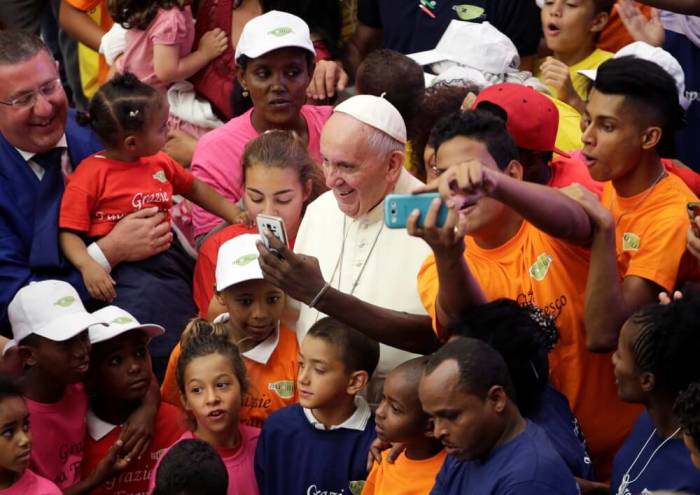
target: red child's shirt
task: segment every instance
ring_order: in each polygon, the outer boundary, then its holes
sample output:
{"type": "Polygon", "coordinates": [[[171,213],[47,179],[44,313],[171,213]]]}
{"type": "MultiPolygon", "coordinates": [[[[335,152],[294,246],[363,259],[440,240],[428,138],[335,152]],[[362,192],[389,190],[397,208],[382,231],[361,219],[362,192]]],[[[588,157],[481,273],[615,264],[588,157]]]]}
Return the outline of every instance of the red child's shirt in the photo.
{"type": "Polygon", "coordinates": [[[69,176],[61,206],[59,222],[59,228],[86,233],[88,237],[101,237],[107,235],[119,220],[134,211],[155,206],[165,213],[171,208],[173,194],[186,194],[192,189],[194,177],[178,163],[162,151],[152,156],[143,157],[135,162],[124,162],[107,158],[98,153],[83,160],[73,173],[69,176]]]}
{"type": "MultiPolygon", "coordinates": [[[[126,469],[117,476],[105,482],[91,491],[91,495],[146,494],[153,471],[160,457],[168,447],[175,443],[186,430],[184,426],[185,417],[180,409],[167,403],[161,402],[155,420],[153,438],[146,453],[138,459],[133,459],[126,469]]],[[[104,457],[112,445],[118,440],[122,430],[121,426],[115,426],[103,422],[90,413],[88,417],[88,434],[85,438],[82,468],[83,479],[93,472],[98,464],[104,457]]]]}

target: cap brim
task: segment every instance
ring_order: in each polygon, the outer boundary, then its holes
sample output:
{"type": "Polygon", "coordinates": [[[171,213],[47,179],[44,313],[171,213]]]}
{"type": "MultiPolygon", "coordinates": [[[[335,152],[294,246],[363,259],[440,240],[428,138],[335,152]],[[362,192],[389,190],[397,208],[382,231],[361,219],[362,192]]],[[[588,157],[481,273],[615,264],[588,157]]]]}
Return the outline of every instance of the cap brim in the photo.
{"type": "Polygon", "coordinates": [[[128,332],[135,330],[141,330],[151,339],[162,335],[165,333],[165,329],[161,325],[151,324],[135,325],[131,327],[118,327],[107,324],[107,328],[90,329],[90,338],[91,344],[97,344],[111,339],[128,332]]]}
{"type": "Polygon", "coordinates": [[[295,43],[291,42],[282,46],[278,46],[271,48],[261,48],[248,50],[247,52],[238,54],[236,58],[237,61],[240,56],[244,55],[249,58],[254,59],[271,52],[277,50],[285,48],[298,48],[303,49],[311,53],[315,57],[316,53],[312,46],[305,45],[301,43],[295,43]]]}
{"type": "Polygon", "coordinates": [[[557,154],[566,158],[571,158],[571,155],[568,153],[561,150],[555,146],[552,151],[557,154]]]}
{"type": "Polygon", "coordinates": [[[596,81],[597,71],[596,69],[587,69],[585,70],[578,70],[577,73],[584,76],[585,77],[592,81],[596,81]]]}
{"type": "Polygon", "coordinates": [[[107,323],[89,313],[78,312],[64,315],[54,320],[48,325],[32,333],[51,340],[61,342],[72,338],[94,325],[103,325],[107,323]]]}
{"type": "Polygon", "coordinates": [[[438,50],[433,49],[428,51],[418,52],[412,54],[406,55],[412,59],[420,65],[423,66],[429,65],[437,62],[449,60],[453,60],[454,58],[438,50]]]}

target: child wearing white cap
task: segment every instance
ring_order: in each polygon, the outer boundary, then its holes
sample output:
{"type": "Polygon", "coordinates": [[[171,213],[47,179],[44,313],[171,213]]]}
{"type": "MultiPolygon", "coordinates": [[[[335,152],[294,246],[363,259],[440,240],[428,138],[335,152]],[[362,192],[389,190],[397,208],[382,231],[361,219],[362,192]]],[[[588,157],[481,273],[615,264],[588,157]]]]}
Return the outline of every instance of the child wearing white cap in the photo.
{"type": "MultiPolygon", "coordinates": [[[[31,455],[31,467],[34,472],[52,481],[62,489],[69,489],[72,494],[87,493],[127,464],[130,456],[139,453],[132,448],[144,440],[142,430],[150,437],[149,427],[143,427],[152,419],[147,406],[139,409],[140,421],[130,417],[132,423],[139,421],[138,427],[113,444],[95,470],[81,479],[81,466],[88,400],[82,381],[89,368],[90,342],[87,329],[104,321],[86,311],[76,290],[64,281],[48,280],[30,284],[19,290],[8,306],[8,313],[14,339],[7,345],[17,345],[24,370],[23,391],[32,420],[31,425],[34,446],[31,455]]],[[[152,407],[153,399],[149,393],[148,405],[152,407]]]]}
{"type": "MultiPolygon", "coordinates": [[[[216,269],[216,297],[229,311],[217,319],[226,323],[230,340],[236,344],[242,353],[250,386],[242,401],[240,420],[247,425],[260,427],[272,412],[297,402],[298,396],[295,385],[298,369],[298,346],[296,335],[279,322],[285,306],[285,296],[283,292],[264,279],[258,260],[259,253],[255,243],[261,238],[254,234],[242,234],[224,243],[219,250],[216,269]]],[[[171,355],[161,391],[163,400],[180,405],[180,398],[175,379],[175,371],[180,354],[179,343],[171,355]]]]}
{"type": "MultiPolygon", "coordinates": [[[[90,397],[90,408],[87,414],[87,433],[83,454],[82,472],[87,475],[95,469],[108,450],[121,436],[124,424],[132,413],[143,403],[150,387],[157,387],[152,371],[151,357],[147,348],[150,340],[163,334],[164,330],[161,326],[152,324],[141,324],[128,312],[115,306],[108,306],[92,314],[108,324],[90,327],[90,339],[92,344],[91,363],[86,382],[90,397]]],[[[173,444],[184,432],[184,418],[180,409],[161,401],[155,418],[153,436],[146,450],[137,458],[132,460],[119,475],[92,490],[91,495],[119,493],[147,493],[150,477],[162,450],[173,444]]]]}

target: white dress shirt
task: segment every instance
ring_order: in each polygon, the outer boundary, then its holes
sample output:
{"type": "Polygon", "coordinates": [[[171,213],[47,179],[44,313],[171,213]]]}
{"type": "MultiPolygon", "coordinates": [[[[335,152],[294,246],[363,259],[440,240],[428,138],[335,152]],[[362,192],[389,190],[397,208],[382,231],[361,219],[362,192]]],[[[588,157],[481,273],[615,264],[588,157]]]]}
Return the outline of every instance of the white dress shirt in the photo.
{"type": "MultiPolygon", "coordinates": [[[[417,274],[423,262],[431,253],[430,247],[421,239],[409,236],[405,229],[390,229],[384,226],[384,205],[383,201],[368,213],[356,219],[348,217],[339,209],[332,191],[328,191],[309,205],[301,223],[294,247],[295,252],[318,258],[324,279],[341,292],[348,294],[357,280],[357,284],[353,295],[369,303],[389,309],[415,314],[426,315],[417,290],[417,274]],[[346,234],[343,259],[336,269],[343,245],[346,234]],[[342,232],[345,220],[346,233],[342,232]]],[[[382,379],[395,367],[416,355],[381,344],[381,354],[376,376],[382,379]]],[[[313,324],[325,315],[301,303],[295,327],[300,342],[313,324]]],[[[409,193],[423,183],[404,169],[394,189],[394,193],[409,193]]]]}

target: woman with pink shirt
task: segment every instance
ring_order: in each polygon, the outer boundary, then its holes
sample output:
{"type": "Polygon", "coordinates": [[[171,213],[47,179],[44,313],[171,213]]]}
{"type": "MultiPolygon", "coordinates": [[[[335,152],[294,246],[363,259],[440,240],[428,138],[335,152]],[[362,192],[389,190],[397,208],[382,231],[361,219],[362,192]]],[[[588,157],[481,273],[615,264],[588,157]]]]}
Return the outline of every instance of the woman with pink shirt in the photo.
{"type": "MultiPolygon", "coordinates": [[[[313,73],[315,52],[307,24],[295,15],[277,11],[270,11],[249,21],[243,29],[236,50],[237,75],[244,92],[249,95],[253,103],[253,108],[204,136],[198,142],[192,161],[192,173],[199,179],[207,183],[231,201],[239,201],[243,192],[243,175],[241,159],[246,143],[266,131],[273,129],[293,130],[305,143],[314,162],[321,163],[319,147],[321,129],[332,112],[331,107],[305,105],[306,91],[313,73]]],[[[193,213],[196,236],[205,234],[218,225],[219,219],[194,206],[193,213]]]]}

